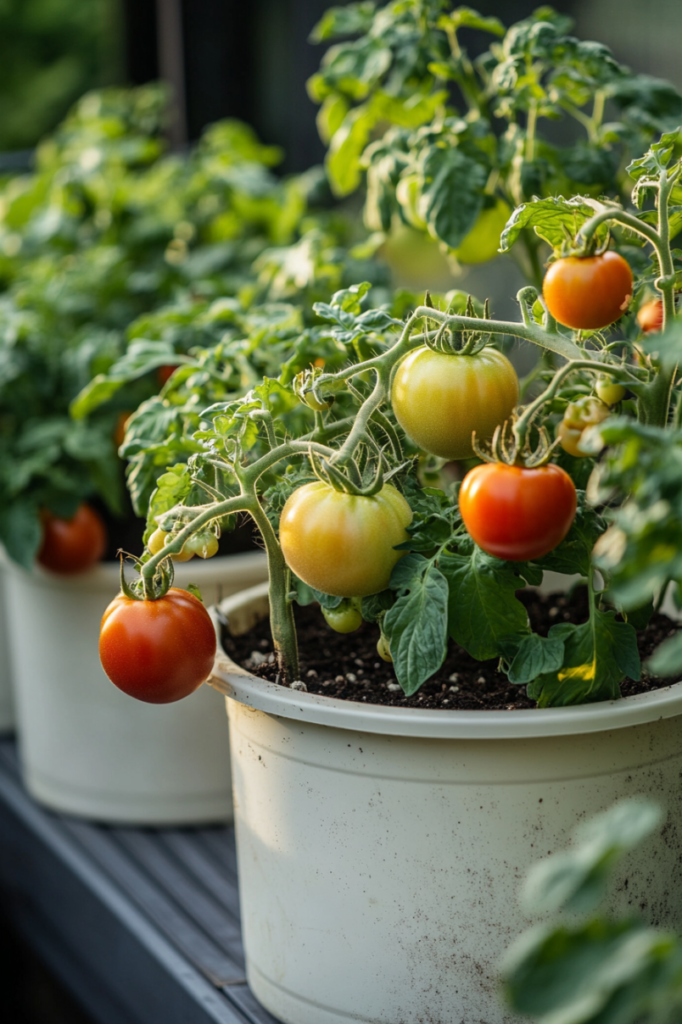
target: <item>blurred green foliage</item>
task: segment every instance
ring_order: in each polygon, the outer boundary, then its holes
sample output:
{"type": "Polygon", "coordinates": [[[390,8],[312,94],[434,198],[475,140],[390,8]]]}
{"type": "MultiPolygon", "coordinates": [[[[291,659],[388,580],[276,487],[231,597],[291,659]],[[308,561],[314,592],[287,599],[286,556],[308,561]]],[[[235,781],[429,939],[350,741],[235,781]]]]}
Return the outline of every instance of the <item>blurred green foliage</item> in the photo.
{"type": "Polygon", "coordinates": [[[62,118],[72,103],[88,89],[110,83],[119,78],[120,50],[117,21],[118,5],[115,0],[0,0],[0,151],[30,148],[62,118]]]}

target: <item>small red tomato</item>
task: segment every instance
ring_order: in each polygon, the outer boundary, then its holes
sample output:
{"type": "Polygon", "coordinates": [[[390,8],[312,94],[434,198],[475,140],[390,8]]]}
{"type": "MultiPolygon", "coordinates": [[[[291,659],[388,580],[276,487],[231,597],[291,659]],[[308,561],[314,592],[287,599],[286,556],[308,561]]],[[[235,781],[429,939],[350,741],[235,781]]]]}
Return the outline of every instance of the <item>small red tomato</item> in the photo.
{"type": "Polygon", "coordinates": [[[533,469],[499,463],[478,465],[465,476],[459,495],[459,505],[464,523],[472,539],[487,553],[504,560],[521,561],[538,559],[553,550],[566,536],[574,519],[577,503],[575,486],[569,475],[557,465],[549,464],[533,469]]]}
{"type": "Polygon", "coordinates": [[[641,306],[637,313],[637,321],[642,330],[645,334],[660,331],[663,323],[663,302],[659,299],[654,299],[641,306]]]}
{"type": "Polygon", "coordinates": [[[160,387],[164,386],[178,367],[176,363],[175,365],[164,365],[157,368],[157,379],[160,387]]]}
{"type": "Polygon", "coordinates": [[[609,250],[598,256],[584,257],[571,256],[559,259],[550,266],[543,282],[543,295],[549,311],[560,324],[578,330],[597,330],[605,327],[617,320],[626,311],[632,296],[633,278],[629,264],[620,254],[609,250]]]}
{"type": "Polygon", "coordinates": [[[149,703],[170,703],[187,696],[196,690],[211,674],[216,651],[216,636],[211,618],[201,602],[187,591],[171,588],[164,597],[154,600],[135,600],[120,594],[107,608],[102,619],[99,644],[100,659],[105,672],[111,681],[126,694],[149,703]]]}
{"type": "Polygon", "coordinates": [[[106,529],[100,515],[88,505],[84,503],[79,506],[73,518],[68,520],[56,517],[46,509],[41,515],[43,526],[43,540],[36,559],[42,566],[55,573],[64,574],[75,574],[89,569],[102,558],[106,548],[107,538],[106,529]]]}

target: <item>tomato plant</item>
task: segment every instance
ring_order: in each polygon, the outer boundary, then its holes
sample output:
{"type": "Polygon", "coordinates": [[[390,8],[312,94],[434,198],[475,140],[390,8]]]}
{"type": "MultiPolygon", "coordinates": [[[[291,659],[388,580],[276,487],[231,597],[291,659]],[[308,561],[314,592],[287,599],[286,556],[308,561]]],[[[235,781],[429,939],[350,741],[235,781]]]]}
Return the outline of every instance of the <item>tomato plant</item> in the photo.
{"type": "Polygon", "coordinates": [[[579,330],[596,330],[606,327],[621,317],[627,310],[633,292],[633,275],[628,263],[620,254],[610,250],[598,255],[582,257],[572,256],[560,258],[551,265],[543,281],[543,296],[550,312],[560,324],[579,330]]]}
{"type": "Polygon", "coordinates": [[[479,441],[489,439],[497,426],[502,424],[511,414],[519,398],[518,378],[510,361],[498,350],[488,347],[470,354],[443,353],[424,346],[411,351],[396,369],[391,392],[391,403],[398,422],[416,445],[429,453],[451,460],[469,459],[473,454],[471,438],[474,430],[479,441]]]}
{"type": "Polygon", "coordinates": [[[637,321],[643,332],[646,334],[660,331],[663,324],[663,302],[659,299],[652,299],[641,306],[637,313],[637,321]]]}
{"type": "Polygon", "coordinates": [[[87,504],[82,502],[71,519],[60,518],[45,510],[42,515],[43,536],[37,557],[39,564],[52,572],[66,575],[82,572],[90,568],[100,560],[105,552],[107,540],[106,529],[100,515],[87,504]]]}
{"type": "Polygon", "coordinates": [[[576,489],[569,475],[557,465],[550,464],[532,468],[494,463],[488,463],[472,469],[465,477],[459,493],[459,508],[468,531],[476,543],[487,553],[509,561],[528,561],[538,559],[552,551],[564,538],[572,525],[577,506],[576,489]]]}
{"type": "Polygon", "coordinates": [[[392,569],[402,554],[394,549],[407,539],[406,529],[412,518],[410,507],[402,495],[391,484],[386,484],[375,494],[368,496],[347,493],[337,490],[330,484],[319,481],[298,488],[288,499],[282,511],[279,526],[280,541],[284,557],[291,570],[308,585],[327,594],[345,597],[360,597],[375,594],[388,586],[392,569]]]}
{"type": "Polygon", "coordinates": [[[121,594],[113,600],[104,613],[100,629],[99,652],[104,671],[113,683],[125,693],[149,703],[170,703],[187,696],[196,690],[211,673],[216,650],[216,638],[213,623],[201,601],[186,591],[172,588],[156,600],[137,599],[121,594]]]}

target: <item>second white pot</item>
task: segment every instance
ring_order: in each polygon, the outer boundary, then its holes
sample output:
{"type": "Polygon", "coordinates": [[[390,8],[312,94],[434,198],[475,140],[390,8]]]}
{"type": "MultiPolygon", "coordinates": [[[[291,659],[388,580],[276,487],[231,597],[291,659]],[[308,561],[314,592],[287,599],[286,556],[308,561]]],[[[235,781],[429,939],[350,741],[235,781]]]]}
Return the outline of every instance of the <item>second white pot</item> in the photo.
{"type": "MultiPolygon", "coordinates": [[[[120,692],[108,679],[101,668],[98,650],[99,624],[105,609],[118,592],[118,565],[103,563],[88,572],[71,577],[56,576],[36,568],[31,574],[5,561],[8,609],[22,771],[27,788],[37,800],[55,810],[103,821],[153,825],[206,823],[230,820],[232,811],[226,724],[220,697],[205,686],[184,701],[162,706],[144,704],[120,692]]],[[[260,551],[203,561],[195,560],[176,567],[175,586],[198,585],[207,604],[267,577],[266,562],[260,551]]]]}
{"type": "MultiPolygon", "coordinates": [[[[626,796],[644,793],[663,801],[668,811],[667,827],[627,861],[609,909],[622,913],[641,911],[652,922],[670,927],[682,924],[682,889],[673,884],[682,854],[682,684],[621,701],[546,710],[467,712],[381,707],[292,691],[250,675],[223,656],[217,659],[212,682],[228,695],[243,929],[249,982],[257,998],[285,1024],[417,1024],[507,1024],[511,1019],[498,1000],[497,973],[504,950],[527,926],[518,903],[519,888],[530,863],[564,847],[577,823],[626,796]]],[[[266,590],[262,586],[221,603],[233,631],[241,632],[268,611],[266,590]]]]}

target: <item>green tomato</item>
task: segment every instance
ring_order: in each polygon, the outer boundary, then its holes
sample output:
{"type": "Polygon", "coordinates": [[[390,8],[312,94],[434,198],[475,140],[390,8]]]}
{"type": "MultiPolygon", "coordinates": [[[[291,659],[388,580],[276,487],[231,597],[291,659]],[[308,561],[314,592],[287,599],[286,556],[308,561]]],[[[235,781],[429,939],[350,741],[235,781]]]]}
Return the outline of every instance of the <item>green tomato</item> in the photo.
{"type": "Polygon", "coordinates": [[[498,197],[494,205],[483,209],[479,215],[474,225],[455,251],[455,255],[461,263],[470,264],[484,263],[498,255],[501,234],[511,213],[511,209],[504,199],[498,197]]]}
{"type": "Polygon", "coordinates": [[[600,400],[609,406],[613,406],[623,400],[627,392],[625,387],[605,376],[599,380],[596,386],[596,393],[600,400]]]}
{"type": "Polygon", "coordinates": [[[189,539],[184,545],[182,551],[183,554],[197,555],[204,559],[213,557],[218,552],[219,542],[217,537],[211,530],[200,530],[189,539]]]}
{"type": "Polygon", "coordinates": [[[349,633],[353,632],[359,628],[363,620],[360,611],[349,602],[344,601],[336,609],[329,609],[322,607],[322,613],[328,625],[337,632],[342,633],[349,633]]]}
{"type": "Polygon", "coordinates": [[[388,639],[382,633],[377,643],[377,652],[384,661],[392,663],[393,659],[391,655],[389,643],[388,639]]]}
{"type": "MultiPolygon", "coordinates": [[[[159,526],[152,534],[149,539],[147,546],[152,555],[158,554],[162,550],[172,537],[171,533],[164,531],[159,526]]],[[[186,542],[179,554],[173,553],[171,556],[174,562],[183,562],[188,561],[194,557],[195,551],[188,551],[186,542]]]]}
{"type": "Polygon", "coordinates": [[[332,404],[332,400],[326,401],[318,401],[313,392],[311,391],[305,393],[304,398],[305,404],[312,410],[316,412],[321,412],[330,408],[332,404]]]}

